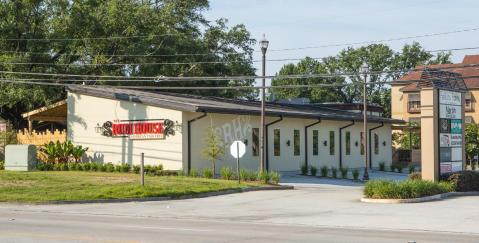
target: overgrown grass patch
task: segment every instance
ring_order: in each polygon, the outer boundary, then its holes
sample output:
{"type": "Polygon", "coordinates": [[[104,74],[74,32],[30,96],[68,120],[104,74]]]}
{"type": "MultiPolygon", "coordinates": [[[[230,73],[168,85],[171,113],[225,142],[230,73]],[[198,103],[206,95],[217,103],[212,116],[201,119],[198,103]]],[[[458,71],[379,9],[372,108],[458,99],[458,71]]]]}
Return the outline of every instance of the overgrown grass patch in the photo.
{"type": "Polygon", "coordinates": [[[126,173],[81,172],[65,171],[53,171],[45,172],[41,171],[33,172],[22,172],[0,171],[0,201],[5,202],[42,202],[62,200],[83,200],[106,199],[138,198],[172,196],[172,197],[217,191],[260,186],[260,183],[246,182],[239,184],[235,181],[220,180],[216,179],[195,178],[179,176],[145,176],[145,187],[139,186],[139,175],[126,173]]]}
{"type": "Polygon", "coordinates": [[[449,192],[454,190],[453,184],[448,182],[442,182],[436,183],[428,181],[416,180],[395,181],[387,180],[372,180],[365,183],[364,194],[365,198],[382,199],[406,199],[423,197],[428,196],[449,192]]]}

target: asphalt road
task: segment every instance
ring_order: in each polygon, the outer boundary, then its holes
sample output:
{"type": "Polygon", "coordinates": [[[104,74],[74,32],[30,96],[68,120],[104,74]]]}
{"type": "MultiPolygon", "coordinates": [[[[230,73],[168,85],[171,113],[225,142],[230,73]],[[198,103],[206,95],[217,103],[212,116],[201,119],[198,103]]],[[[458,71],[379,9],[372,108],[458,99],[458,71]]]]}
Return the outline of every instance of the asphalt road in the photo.
{"type": "Polygon", "coordinates": [[[28,205],[0,204],[0,242],[175,242],[414,242],[479,242],[479,197],[464,197],[424,203],[410,204],[369,204],[360,202],[362,185],[345,181],[333,180],[321,180],[309,177],[287,179],[298,189],[283,191],[261,191],[194,199],[152,202],[95,204],[45,205],[28,205]]]}
{"type": "Polygon", "coordinates": [[[34,212],[19,212],[7,213],[3,212],[0,221],[0,242],[96,242],[115,243],[152,242],[408,242],[413,241],[418,242],[477,242],[479,236],[462,234],[416,231],[378,230],[356,228],[330,227],[317,227],[293,225],[207,220],[200,220],[165,218],[153,218],[98,215],[70,215],[62,213],[34,212]]]}

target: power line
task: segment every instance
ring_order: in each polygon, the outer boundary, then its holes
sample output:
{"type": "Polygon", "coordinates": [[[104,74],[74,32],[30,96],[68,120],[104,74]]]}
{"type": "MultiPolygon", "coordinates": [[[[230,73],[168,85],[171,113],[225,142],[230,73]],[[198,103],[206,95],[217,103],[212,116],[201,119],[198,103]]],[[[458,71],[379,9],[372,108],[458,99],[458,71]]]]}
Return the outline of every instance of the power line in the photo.
{"type": "MultiPolygon", "coordinates": [[[[229,90],[252,89],[262,89],[262,87],[252,86],[224,86],[208,87],[204,86],[186,87],[164,87],[142,86],[122,86],[100,85],[86,85],[89,87],[100,87],[115,88],[132,89],[155,90],[229,90]]],[[[355,83],[347,83],[345,84],[298,84],[274,86],[267,86],[264,88],[271,89],[282,89],[305,88],[337,87],[351,86],[358,85],[362,85],[355,83]]],[[[46,86],[82,86],[84,85],[79,85],[59,83],[32,82],[26,81],[17,81],[2,79],[0,79],[0,82],[6,83],[19,84],[43,85],[46,86]]],[[[403,81],[391,81],[371,82],[367,82],[368,85],[373,85],[399,83],[404,84],[417,83],[417,82],[434,80],[436,79],[419,79],[403,81]]],[[[479,75],[463,76],[462,79],[479,78],[479,75]]]]}
{"type": "MultiPolygon", "coordinates": [[[[254,86],[216,86],[212,87],[204,86],[176,87],[137,86],[122,86],[100,85],[86,85],[89,87],[99,87],[116,88],[133,89],[156,90],[211,90],[252,89],[262,89],[262,87],[254,86]]],[[[344,83],[342,84],[309,84],[305,85],[299,84],[272,86],[266,86],[265,89],[280,89],[303,88],[309,88],[332,87],[337,87],[352,86],[360,84],[358,83],[344,83]]],[[[0,82],[16,84],[46,85],[47,86],[84,86],[82,85],[69,84],[61,83],[32,82],[30,81],[17,81],[6,79],[0,79],[0,82]]],[[[371,82],[367,82],[368,85],[372,85],[397,84],[405,84],[416,83],[422,81],[428,81],[437,80],[437,78],[427,78],[425,79],[418,79],[403,81],[387,81],[371,82]]],[[[463,79],[479,78],[479,75],[473,75],[467,76],[459,77],[463,79]]]]}
{"type": "MultiPolygon", "coordinates": [[[[250,61],[246,60],[241,60],[237,61],[233,60],[227,60],[225,61],[210,61],[188,62],[152,62],[130,63],[100,63],[96,64],[92,63],[50,63],[28,62],[1,62],[0,64],[9,65],[36,65],[59,66],[124,66],[131,65],[129,66],[142,65],[186,65],[209,64],[216,64],[239,63],[245,63],[250,61]]],[[[467,47],[463,48],[442,49],[438,50],[425,50],[425,52],[440,52],[453,51],[468,50],[479,49],[479,47],[467,47]]],[[[266,60],[269,62],[300,61],[306,58],[284,58],[282,59],[272,59],[266,60]]],[[[320,60],[325,57],[308,57],[315,60],[320,60]]],[[[251,62],[262,62],[262,60],[252,60],[251,62]]]]}
{"type": "MultiPolygon", "coordinates": [[[[246,55],[249,53],[235,52],[212,52],[210,53],[189,53],[167,54],[88,54],[88,57],[89,56],[93,56],[116,57],[166,57],[187,56],[202,56],[217,55],[215,54],[222,55],[246,55]]],[[[46,55],[51,56],[56,54],[57,53],[47,52],[32,52],[10,51],[4,51],[0,50],[0,53],[26,54],[41,55],[46,55]]],[[[60,54],[63,56],[75,56],[79,57],[83,56],[87,56],[87,55],[77,54],[68,54],[64,53],[66,54],[60,54]]]]}
{"type": "MultiPolygon", "coordinates": [[[[348,46],[364,44],[369,44],[394,41],[411,39],[428,37],[446,35],[467,32],[475,31],[479,30],[479,26],[475,28],[472,28],[452,31],[419,35],[386,39],[378,40],[364,41],[348,43],[342,43],[313,46],[298,47],[294,48],[272,49],[268,50],[273,52],[288,51],[299,50],[324,48],[331,47],[348,46]]],[[[121,39],[144,38],[148,38],[166,36],[185,35],[187,34],[178,33],[174,34],[148,35],[126,36],[100,37],[70,38],[52,38],[48,39],[34,38],[0,38],[0,40],[7,41],[61,41],[84,40],[98,40],[121,39]]],[[[182,53],[178,54],[156,54],[155,56],[194,56],[213,55],[210,53],[182,53]]],[[[142,55],[130,55],[124,54],[122,55],[102,55],[105,56],[153,56],[148,54],[142,55]]],[[[221,54],[228,55],[246,54],[247,53],[229,52],[221,52],[221,54]]],[[[36,52],[26,52],[4,51],[0,51],[0,53],[28,53],[32,54],[36,52]]],[[[44,52],[43,54],[51,55],[54,53],[44,52]]],[[[71,55],[73,56],[78,54],[65,54],[67,55],[71,55]]],[[[254,52],[260,52],[259,50],[254,52]]]]}
{"type": "Polygon", "coordinates": [[[93,40],[106,40],[127,39],[149,38],[159,37],[170,36],[175,36],[186,35],[188,34],[180,33],[173,33],[169,34],[163,34],[143,35],[121,36],[99,37],[93,37],[71,38],[46,38],[48,39],[42,38],[0,38],[0,41],[32,41],[47,42],[58,41],[62,41],[93,40]]]}
{"type": "Polygon", "coordinates": [[[452,31],[436,33],[432,33],[428,34],[411,36],[394,38],[378,40],[368,41],[353,42],[349,43],[331,44],[315,46],[309,46],[293,48],[272,49],[267,51],[279,52],[277,51],[289,51],[298,50],[315,49],[331,47],[349,46],[366,44],[370,44],[388,42],[395,41],[412,39],[428,37],[446,35],[455,34],[459,33],[475,31],[479,30],[479,27],[474,27],[476,28],[472,28],[452,31]]]}
{"type": "MultiPolygon", "coordinates": [[[[197,81],[230,80],[235,80],[258,79],[262,78],[273,79],[289,79],[312,78],[325,78],[346,77],[357,76],[366,74],[371,75],[392,74],[396,73],[398,74],[407,72],[420,71],[428,67],[427,65],[422,68],[418,68],[405,70],[396,70],[372,71],[365,73],[358,72],[327,74],[309,74],[287,75],[278,75],[256,76],[250,76],[246,75],[242,76],[210,76],[182,77],[151,76],[123,76],[101,75],[92,75],[70,74],[35,73],[27,72],[0,71],[0,73],[9,74],[32,75],[59,77],[69,77],[92,78],[118,78],[120,83],[123,80],[131,79],[133,81],[153,81],[157,82],[170,81],[197,81]]],[[[478,67],[479,64],[465,64],[461,65],[457,65],[438,68],[438,72],[442,70],[468,68],[478,67]]],[[[82,80],[71,80],[74,81],[84,81],[82,80]]],[[[431,70],[431,72],[436,72],[435,70],[431,70]]],[[[101,79],[94,81],[102,81],[101,79]]]]}

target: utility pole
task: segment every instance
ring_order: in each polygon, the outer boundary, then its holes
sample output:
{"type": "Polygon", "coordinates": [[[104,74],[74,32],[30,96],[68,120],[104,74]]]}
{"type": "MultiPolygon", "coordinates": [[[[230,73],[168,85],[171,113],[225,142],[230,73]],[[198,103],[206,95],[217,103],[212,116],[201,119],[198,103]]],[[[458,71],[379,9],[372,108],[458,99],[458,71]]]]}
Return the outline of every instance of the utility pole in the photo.
{"type": "Polygon", "coordinates": [[[369,71],[369,67],[368,65],[365,61],[360,68],[360,72],[364,74],[363,91],[363,130],[364,162],[365,167],[364,170],[363,177],[363,181],[365,181],[369,180],[368,167],[368,143],[367,122],[367,74],[369,71]]]}
{"type": "Polygon", "coordinates": [[[261,112],[260,143],[260,170],[263,171],[266,169],[265,160],[265,126],[265,89],[266,63],[266,53],[269,43],[268,39],[267,41],[264,34],[263,37],[264,38],[260,41],[260,45],[262,53],[262,76],[261,97],[261,112]]]}

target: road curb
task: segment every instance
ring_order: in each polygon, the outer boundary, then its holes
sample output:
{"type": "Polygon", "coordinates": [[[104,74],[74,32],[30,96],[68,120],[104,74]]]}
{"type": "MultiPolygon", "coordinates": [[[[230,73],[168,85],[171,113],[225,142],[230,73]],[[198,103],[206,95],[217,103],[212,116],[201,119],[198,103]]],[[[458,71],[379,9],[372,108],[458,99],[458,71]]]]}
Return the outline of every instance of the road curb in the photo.
{"type": "Polygon", "coordinates": [[[425,197],[408,199],[381,199],[361,198],[360,200],[361,202],[370,203],[397,204],[402,203],[416,203],[427,202],[445,199],[450,197],[471,196],[479,196],[479,192],[449,192],[447,193],[439,194],[425,197]]]}
{"type": "Polygon", "coordinates": [[[258,191],[283,190],[293,190],[295,186],[285,185],[280,185],[276,186],[270,186],[252,187],[236,189],[232,189],[220,191],[201,193],[190,195],[175,196],[159,197],[137,198],[113,199],[105,199],[83,200],[65,200],[44,202],[34,203],[11,203],[14,204],[24,204],[47,205],[74,204],[82,204],[105,203],[114,203],[137,202],[164,201],[169,200],[180,200],[198,198],[202,198],[216,196],[238,193],[258,191]]]}

